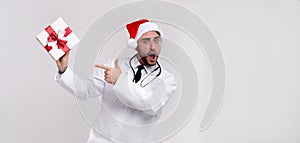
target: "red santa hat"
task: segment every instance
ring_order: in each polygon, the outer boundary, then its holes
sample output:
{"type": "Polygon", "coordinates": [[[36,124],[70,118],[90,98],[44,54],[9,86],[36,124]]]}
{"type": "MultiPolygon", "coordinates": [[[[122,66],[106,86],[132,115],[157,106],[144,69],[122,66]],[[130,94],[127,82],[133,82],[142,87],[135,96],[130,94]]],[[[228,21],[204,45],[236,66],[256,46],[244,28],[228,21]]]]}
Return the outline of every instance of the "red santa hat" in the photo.
{"type": "Polygon", "coordinates": [[[127,30],[129,34],[129,40],[127,42],[127,47],[135,49],[137,46],[137,42],[140,37],[145,33],[151,31],[155,31],[159,32],[160,36],[162,36],[162,31],[158,28],[157,24],[153,23],[146,19],[140,19],[142,20],[135,21],[126,25],[127,30]]]}

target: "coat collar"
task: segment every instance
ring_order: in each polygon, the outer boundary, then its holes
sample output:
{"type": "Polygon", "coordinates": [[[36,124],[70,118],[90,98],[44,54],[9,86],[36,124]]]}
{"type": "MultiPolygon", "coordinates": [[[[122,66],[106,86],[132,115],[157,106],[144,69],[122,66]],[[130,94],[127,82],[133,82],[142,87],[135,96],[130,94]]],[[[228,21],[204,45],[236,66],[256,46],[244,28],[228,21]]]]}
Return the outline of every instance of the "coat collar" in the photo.
{"type": "MultiPolygon", "coordinates": [[[[141,65],[139,61],[138,60],[137,55],[135,55],[135,58],[134,56],[131,62],[131,64],[135,71],[136,69],[137,71],[137,67],[140,65],[141,65]]],[[[145,69],[147,74],[150,73],[158,66],[156,62],[156,64],[152,66],[144,66],[145,69]]]]}

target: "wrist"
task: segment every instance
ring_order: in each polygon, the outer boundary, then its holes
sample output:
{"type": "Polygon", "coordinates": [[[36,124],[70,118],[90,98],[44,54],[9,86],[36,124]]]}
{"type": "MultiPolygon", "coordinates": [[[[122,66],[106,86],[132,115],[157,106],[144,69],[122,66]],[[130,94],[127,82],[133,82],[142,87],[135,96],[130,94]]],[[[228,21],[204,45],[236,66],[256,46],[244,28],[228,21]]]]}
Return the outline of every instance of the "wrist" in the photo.
{"type": "Polygon", "coordinates": [[[64,67],[63,69],[59,69],[58,72],[60,74],[62,74],[67,70],[68,66],[64,67]]]}

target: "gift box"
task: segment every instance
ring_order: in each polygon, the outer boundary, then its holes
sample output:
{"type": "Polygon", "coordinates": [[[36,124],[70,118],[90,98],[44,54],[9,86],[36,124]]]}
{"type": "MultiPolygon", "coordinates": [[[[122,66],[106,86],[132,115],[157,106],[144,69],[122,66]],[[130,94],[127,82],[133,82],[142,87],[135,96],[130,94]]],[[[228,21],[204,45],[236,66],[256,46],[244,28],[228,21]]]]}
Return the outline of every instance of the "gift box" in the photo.
{"type": "Polygon", "coordinates": [[[73,48],[79,41],[78,37],[74,34],[70,28],[64,21],[60,16],[58,19],[51,24],[46,27],[41,33],[36,36],[37,39],[43,47],[44,47],[54,60],[58,60],[60,58],[67,52],[73,48]]]}

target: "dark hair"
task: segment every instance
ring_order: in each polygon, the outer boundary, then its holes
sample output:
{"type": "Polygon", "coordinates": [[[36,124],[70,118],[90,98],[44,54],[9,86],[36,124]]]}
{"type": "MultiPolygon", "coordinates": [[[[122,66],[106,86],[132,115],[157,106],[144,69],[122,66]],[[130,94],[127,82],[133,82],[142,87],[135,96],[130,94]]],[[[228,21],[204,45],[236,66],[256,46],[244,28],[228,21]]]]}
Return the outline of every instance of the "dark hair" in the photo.
{"type": "Polygon", "coordinates": [[[160,37],[161,35],[158,31],[155,31],[160,37]]]}

